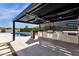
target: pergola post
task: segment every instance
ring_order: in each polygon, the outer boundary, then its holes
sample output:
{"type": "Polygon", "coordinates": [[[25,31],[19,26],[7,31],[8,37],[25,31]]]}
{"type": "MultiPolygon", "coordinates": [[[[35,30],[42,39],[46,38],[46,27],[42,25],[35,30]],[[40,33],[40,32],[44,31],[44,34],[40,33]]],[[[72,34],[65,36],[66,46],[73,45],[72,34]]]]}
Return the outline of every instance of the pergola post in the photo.
{"type": "Polygon", "coordinates": [[[79,15],[78,17],[78,30],[77,31],[78,43],[79,45],[79,15]]]}
{"type": "Polygon", "coordinates": [[[13,42],[15,39],[15,21],[13,21],[13,42]]]}
{"type": "Polygon", "coordinates": [[[51,30],[51,22],[50,21],[48,22],[49,26],[49,30],[51,30]]]}
{"type": "Polygon", "coordinates": [[[39,29],[41,32],[41,24],[39,24],[39,29]]]}

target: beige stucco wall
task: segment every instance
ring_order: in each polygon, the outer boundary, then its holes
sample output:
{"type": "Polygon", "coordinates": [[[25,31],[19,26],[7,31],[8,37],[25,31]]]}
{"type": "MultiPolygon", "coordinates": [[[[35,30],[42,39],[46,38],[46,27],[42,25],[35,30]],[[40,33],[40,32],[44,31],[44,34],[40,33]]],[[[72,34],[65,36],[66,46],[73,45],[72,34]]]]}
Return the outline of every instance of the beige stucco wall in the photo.
{"type": "Polygon", "coordinates": [[[45,38],[49,38],[53,40],[58,40],[66,42],[78,44],[78,37],[73,35],[67,35],[69,34],[64,32],[58,31],[54,32],[50,33],[52,32],[48,33],[50,32],[38,32],[38,36],[41,37],[45,38]]]}

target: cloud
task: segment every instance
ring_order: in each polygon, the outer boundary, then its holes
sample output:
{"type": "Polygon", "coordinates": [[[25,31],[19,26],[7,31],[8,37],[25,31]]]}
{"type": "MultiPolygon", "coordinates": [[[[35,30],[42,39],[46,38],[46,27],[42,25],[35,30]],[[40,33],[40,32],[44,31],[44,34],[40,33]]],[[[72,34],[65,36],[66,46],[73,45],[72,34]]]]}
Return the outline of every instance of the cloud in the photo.
{"type": "MultiPolygon", "coordinates": [[[[12,20],[20,13],[26,8],[28,7],[27,4],[24,4],[22,7],[22,4],[14,4],[14,6],[10,7],[6,7],[4,6],[8,6],[3,4],[3,7],[1,4],[0,8],[1,6],[0,11],[0,26],[3,27],[12,27],[12,20]]],[[[16,27],[23,27],[27,26],[31,27],[35,26],[34,27],[37,25],[31,24],[20,23],[16,23],[16,27]]],[[[29,5],[29,4],[28,3],[28,5],[29,5]]]]}
{"type": "Polygon", "coordinates": [[[0,12],[0,20],[9,19],[13,18],[21,12],[23,10],[10,10],[6,9],[0,12]]]}
{"type": "Polygon", "coordinates": [[[0,27],[12,27],[12,21],[19,13],[23,11],[23,8],[24,10],[27,4],[22,4],[24,5],[20,4],[0,4],[0,27]]]}
{"type": "Polygon", "coordinates": [[[20,12],[22,12],[23,9],[25,9],[26,5],[21,8],[18,7],[21,7],[17,4],[15,4],[15,6],[10,9],[11,8],[5,9],[7,8],[1,8],[0,11],[0,20],[9,19],[11,19],[12,17],[12,19],[17,16],[20,12]]]}

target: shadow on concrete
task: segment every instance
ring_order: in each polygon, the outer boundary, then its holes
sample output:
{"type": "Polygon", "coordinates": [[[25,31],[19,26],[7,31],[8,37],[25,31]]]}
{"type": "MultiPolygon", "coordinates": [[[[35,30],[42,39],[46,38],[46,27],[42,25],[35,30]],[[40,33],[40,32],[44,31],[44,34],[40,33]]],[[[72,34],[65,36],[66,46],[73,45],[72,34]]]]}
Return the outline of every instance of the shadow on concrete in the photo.
{"type": "MultiPolygon", "coordinates": [[[[38,39],[33,42],[32,42],[29,44],[27,45],[29,46],[21,50],[15,52],[20,56],[79,56],[79,45],[74,44],[70,43],[68,43],[60,41],[54,40],[50,40],[50,39],[45,42],[48,42],[52,45],[50,46],[45,46],[39,43],[40,44],[33,44],[40,41],[38,40],[41,38],[38,38],[38,39]]],[[[27,43],[27,42],[26,41],[26,43],[27,43]]]]}
{"type": "Polygon", "coordinates": [[[25,43],[29,44],[39,41],[38,39],[33,39],[31,38],[25,43]]]}

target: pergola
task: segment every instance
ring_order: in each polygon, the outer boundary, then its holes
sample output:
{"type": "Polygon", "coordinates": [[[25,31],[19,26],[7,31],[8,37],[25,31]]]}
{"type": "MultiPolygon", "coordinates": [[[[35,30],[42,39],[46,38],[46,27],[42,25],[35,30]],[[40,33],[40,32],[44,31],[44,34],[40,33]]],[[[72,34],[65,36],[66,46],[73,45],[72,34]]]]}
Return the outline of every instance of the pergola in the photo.
{"type": "MultiPolygon", "coordinates": [[[[20,22],[34,24],[39,24],[37,25],[43,24],[49,22],[53,22],[51,23],[59,21],[71,20],[78,19],[79,21],[79,4],[71,3],[33,3],[31,4],[22,12],[13,20],[13,40],[15,40],[15,22],[20,22]]],[[[78,27],[78,33],[79,31],[79,25],[78,27]]],[[[79,37],[79,34],[78,35],[79,37]]]]}

